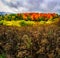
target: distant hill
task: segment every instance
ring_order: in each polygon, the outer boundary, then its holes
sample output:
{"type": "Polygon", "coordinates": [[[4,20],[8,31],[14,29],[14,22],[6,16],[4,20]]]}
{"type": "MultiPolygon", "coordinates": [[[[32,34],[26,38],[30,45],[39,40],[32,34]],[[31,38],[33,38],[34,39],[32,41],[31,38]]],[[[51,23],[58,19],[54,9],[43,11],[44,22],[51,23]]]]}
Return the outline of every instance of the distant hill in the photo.
{"type": "Polygon", "coordinates": [[[0,12],[0,15],[4,15],[8,13],[7,12],[0,12]]]}
{"type": "Polygon", "coordinates": [[[11,14],[10,12],[0,12],[0,15],[11,14]]]}

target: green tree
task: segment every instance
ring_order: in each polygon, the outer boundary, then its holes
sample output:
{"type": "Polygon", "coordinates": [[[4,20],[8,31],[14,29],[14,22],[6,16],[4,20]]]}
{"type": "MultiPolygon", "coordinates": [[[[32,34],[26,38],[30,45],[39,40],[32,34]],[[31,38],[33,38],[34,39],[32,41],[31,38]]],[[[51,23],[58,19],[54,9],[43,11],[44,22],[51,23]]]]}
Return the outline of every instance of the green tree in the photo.
{"type": "Polygon", "coordinates": [[[39,16],[38,21],[44,21],[46,19],[44,17],[40,17],[39,16]]]}

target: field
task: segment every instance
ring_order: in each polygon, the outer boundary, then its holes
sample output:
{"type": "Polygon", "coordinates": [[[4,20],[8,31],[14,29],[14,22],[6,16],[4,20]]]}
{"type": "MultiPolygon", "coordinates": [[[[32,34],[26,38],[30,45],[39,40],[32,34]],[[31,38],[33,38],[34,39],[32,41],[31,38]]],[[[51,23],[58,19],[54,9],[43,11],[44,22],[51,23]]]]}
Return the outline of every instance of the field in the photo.
{"type": "Polygon", "coordinates": [[[0,58],[60,58],[60,17],[59,15],[54,13],[52,14],[49,13],[47,14],[40,13],[42,14],[35,13],[31,13],[33,14],[29,13],[28,14],[26,13],[24,14],[9,14],[8,16],[8,14],[0,16],[0,58]]]}

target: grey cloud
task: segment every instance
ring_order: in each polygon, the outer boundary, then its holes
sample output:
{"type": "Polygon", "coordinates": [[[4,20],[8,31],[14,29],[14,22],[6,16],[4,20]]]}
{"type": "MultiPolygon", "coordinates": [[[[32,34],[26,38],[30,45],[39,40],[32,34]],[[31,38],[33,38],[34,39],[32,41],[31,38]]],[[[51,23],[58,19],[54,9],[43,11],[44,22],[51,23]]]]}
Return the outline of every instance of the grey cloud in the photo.
{"type": "Polygon", "coordinates": [[[48,8],[48,9],[52,10],[56,7],[57,3],[58,2],[50,2],[47,4],[48,8]]]}
{"type": "Polygon", "coordinates": [[[9,3],[5,1],[7,0],[1,0],[4,4],[9,6],[9,7],[13,8],[13,11],[15,9],[20,12],[21,11],[19,11],[21,7],[23,10],[24,11],[31,11],[29,12],[33,11],[46,12],[60,12],[60,7],[57,6],[60,6],[60,0],[21,0],[13,2],[14,1],[9,2],[9,3]],[[41,5],[44,4],[43,6],[41,5]]]}

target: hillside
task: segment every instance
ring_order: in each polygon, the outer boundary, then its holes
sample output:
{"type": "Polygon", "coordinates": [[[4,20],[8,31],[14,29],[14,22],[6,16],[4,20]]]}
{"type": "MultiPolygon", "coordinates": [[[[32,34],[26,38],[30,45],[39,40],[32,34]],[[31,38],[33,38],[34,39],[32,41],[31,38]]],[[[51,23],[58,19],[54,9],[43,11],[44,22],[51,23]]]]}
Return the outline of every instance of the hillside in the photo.
{"type": "Polygon", "coordinates": [[[11,14],[1,15],[0,18],[0,58],[60,58],[60,16],[58,14],[52,13],[19,13],[17,14],[11,14]]]}

